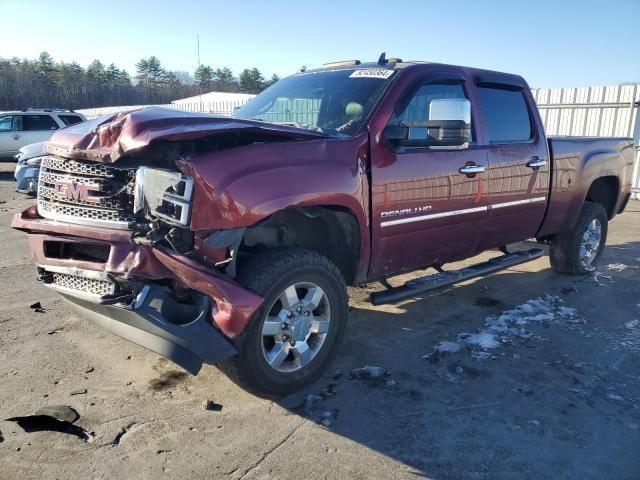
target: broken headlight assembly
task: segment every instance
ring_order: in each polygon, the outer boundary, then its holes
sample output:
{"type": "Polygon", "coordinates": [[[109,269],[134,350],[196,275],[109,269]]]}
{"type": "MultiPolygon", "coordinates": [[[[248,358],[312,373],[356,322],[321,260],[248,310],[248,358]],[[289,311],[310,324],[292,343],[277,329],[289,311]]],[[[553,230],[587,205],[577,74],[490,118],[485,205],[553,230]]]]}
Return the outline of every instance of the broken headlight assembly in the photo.
{"type": "Polygon", "coordinates": [[[147,216],[159,219],[168,224],[183,227],[188,227],[190,221],[191,203],[193,192],[193,178],[184,176],[180,172],[146,167],[139,167],[136,174],[134,202],[134,212],[143,213],[147,216]]]}

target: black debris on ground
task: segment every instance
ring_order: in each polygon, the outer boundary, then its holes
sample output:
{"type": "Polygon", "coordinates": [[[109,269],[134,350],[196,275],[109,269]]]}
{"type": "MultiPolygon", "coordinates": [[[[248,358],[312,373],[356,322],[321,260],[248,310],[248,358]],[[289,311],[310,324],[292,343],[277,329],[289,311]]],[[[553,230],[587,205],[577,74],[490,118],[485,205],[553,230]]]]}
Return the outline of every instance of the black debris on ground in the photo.
{"type": "Polygon", "coordinates": [[[221,404],[218,404],[211,400],[206,400],[203,404],[203,406],[204,410],[209,411],[219,412],[222,411],[223,407],[221,404]]]}
{"type": "Polygon", "coordinates": [[[3,443],[4,442],[4,438],[1,430],[0,433],[0,443],[3,443]]]}
{"type": "Polygon", "coordinates": [[[28,433],[46,431],[50,431],[68,434],[77,437],[86,442],[91,441],[91,435],[87,431],[73,423],[78,420],[80,416],[76,410],[68,406],[62,405],[46,407],[39,410],[33,415],[7,418],[6,421],[16,422],[24,431],[28,433]]]}
{"type": "Polygon", "coordinates": [[[31,305],[30,304],[30,308],[34,310],[37,313],[46,313],[45,309],[42,306],[40,302],[37,302],[31,305]]]}
{"type": "Polygon", "coordinates": [[[75,395],[82,395],[87,393],[87,389],[85,388],[83,389],[81,389],[70,392],[70,395],[74,396],[75,395]]]}
{"type": "Polygon", "coordinates": [[[154,378],[149,381],[149,387],[151,390],[160,391],[169,390],[178,386],[189,378],[189,374],[187,372],[175,370],[170,370],[161,374],[159,378],[154,378]]]}

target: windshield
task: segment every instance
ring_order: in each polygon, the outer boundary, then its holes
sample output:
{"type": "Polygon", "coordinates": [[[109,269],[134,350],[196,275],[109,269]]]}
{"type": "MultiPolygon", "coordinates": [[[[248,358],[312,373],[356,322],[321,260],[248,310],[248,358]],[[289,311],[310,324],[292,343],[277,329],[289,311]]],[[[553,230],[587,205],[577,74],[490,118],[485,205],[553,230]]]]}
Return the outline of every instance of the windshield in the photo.
{"type": "Polygon", "coordinates": [[[235,117],[289,125],[296,127],[319,131],[332,136],[351,136],[358,131],[376,103],[393,71],[382,68],[373,69],[369,68],[313,72],[298,74],[280,80],[234,113],[235,117]]]}

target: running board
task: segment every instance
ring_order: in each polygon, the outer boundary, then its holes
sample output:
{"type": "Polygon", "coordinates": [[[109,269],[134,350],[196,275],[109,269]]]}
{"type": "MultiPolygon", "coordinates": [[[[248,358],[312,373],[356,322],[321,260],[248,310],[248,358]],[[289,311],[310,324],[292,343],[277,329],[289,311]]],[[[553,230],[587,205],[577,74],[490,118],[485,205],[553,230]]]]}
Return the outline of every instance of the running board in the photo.
{"type": "Polygon", "coordinates": [[[392,303],[419,294],[435,290],[477,277],[482,276],[539,258],[543,255],[544,250],[537,248],[529,250],[509,253],[478,264],[453,271],[447,271],[411,280],[401,286],[370,294],[370,300],[373,305],[378,305],[392,303]]]}

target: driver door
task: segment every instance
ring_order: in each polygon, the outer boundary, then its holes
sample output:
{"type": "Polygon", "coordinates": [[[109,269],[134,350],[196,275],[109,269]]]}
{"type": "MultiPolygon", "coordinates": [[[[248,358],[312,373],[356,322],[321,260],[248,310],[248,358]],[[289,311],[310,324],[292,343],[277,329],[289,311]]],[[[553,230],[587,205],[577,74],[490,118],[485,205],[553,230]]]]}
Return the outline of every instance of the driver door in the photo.
{"type": "MultiPolygon", "coordinates": [[[[372,217],[373,245],[370,278],[377,278],[469,257],[476,249],[487,214],[486,180],[484,171],[487,164],[486,150],[478,147],[472,140],[466,147],[434,147],[396,148],[391,142],[386,140],[383,132],[372,132],[372,217]]],[[[436,99],[469,99],[463,80],[457,76],[439,78],[426,78],[410,88],[409,99],[396,105],[388,125],[428,125],[431,102],[436,99]]],[[[409,127],[409,141],[426,136],[427,128],[409,127]]],[[[475,113],[471,110],[471,122],[475,125],[475,113]]]]}

